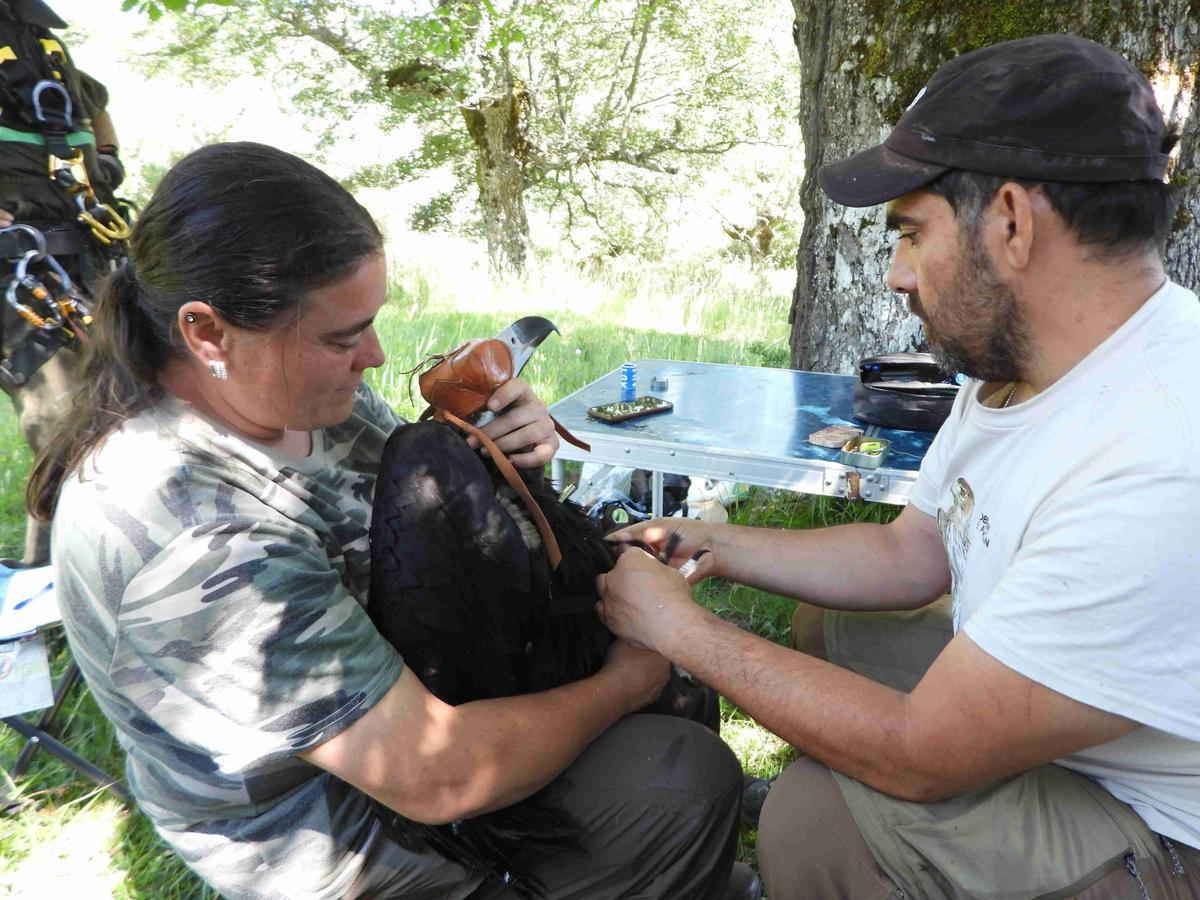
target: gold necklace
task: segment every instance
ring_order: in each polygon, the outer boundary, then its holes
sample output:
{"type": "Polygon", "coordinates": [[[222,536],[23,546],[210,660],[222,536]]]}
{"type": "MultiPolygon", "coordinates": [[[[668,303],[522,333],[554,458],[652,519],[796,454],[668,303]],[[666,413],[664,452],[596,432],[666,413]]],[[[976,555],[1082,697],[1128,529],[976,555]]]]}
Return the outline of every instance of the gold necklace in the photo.
{"type": "Polygon", "coordinates": [[[1004,409],[1008,407],[1016,392],[1019,382],[1014,381],[1012,388],[999,408],[1004,409]]]}

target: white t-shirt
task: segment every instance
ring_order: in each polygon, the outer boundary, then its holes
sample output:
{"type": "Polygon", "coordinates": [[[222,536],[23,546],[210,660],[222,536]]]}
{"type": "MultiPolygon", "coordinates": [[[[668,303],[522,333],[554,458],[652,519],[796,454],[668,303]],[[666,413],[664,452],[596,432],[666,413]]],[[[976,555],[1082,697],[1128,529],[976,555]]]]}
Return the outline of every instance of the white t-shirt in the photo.
{"type": "Polygon", "coordinates": [[[982,650],[1017,672],[1075,700],[1140,722],[1145,726],[1115,741],[1059,760],[1059,764],[1091,776],[1117,798],[1133,807],[1155,832],[1200,848],[1200,304],[1192,292],[1167,282],[1115,333],[1045,392],[1006,410],[982,406],[979,381],[965,387],[926,457],[910,502],[938,520],[953,575],[954,620],[982,650]]]}

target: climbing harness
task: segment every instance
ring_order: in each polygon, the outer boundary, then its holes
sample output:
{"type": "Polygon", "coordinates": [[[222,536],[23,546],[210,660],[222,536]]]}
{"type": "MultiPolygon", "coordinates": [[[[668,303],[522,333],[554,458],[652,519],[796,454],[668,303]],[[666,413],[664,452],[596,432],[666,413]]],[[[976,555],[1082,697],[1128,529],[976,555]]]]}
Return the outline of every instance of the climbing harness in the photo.
{"type": "Polygon", "coordinates": [[[23,385],[58,349],[79,347],[91,318],[86,288],[122,262],[130,233],[128,205],[113,195],[111,180],[100,161],[89,117],[104,105],[95,92],[104,90],[76,69],[66,49],[48,29],[66,25],[42,4],[26,4],[19,15],[0,2],[0,145],[7,161],[0,169],[0,183],[6,189],[4,207],[23,223],[0,231],[0,260],[7,260],[8,274],[0,274],[0,289],[5,294],[0,309],[0,385],[7,391],[23,385]]]}
{"type": "Polygon", "coordinates": [[[74,110],[70,95],[61,83],[47,79],[37,82],[32,89],[32,100],[35,120],[41,127],[48,149],[48,172],[50,180],[60,187],[72,199],[77,210],[77,221],[88,227],[95,239],[107,247],[118,241],[127,240],[130,235],[129,225],[113,206],[98,199],[93,188],[85,163],[82,148],[71,146],[68,139],[74,125],[74,110]]]}
{"type": "Polygon", "coordinates": [[[110,194],[98,196],[93,182],[95,157],[84,154],[97,144],[85,112],[81,117],[79,106],[85,96],[84,77],[74,67],[64,46],[46,29],[60,26],[61,20],[51,14],[26,22],[11,19],[10,13],[0,53],[0,142],[44,145],[47,155],[47,175],[52,185],[64,195],[85,237],[94,238],[101,253],[108,253],[114,244],[128,239],[130,230],[123,204],[110,194]]]}
{"type": "Polygon", "coordinates": [[[86,328],[91,322],[91,306],[61,264],[47,251],[45,237],[40,231],[24,223],[0,229],[0,241],[16,237],[28,245],[16,264],[4,290],[6,303],[25,324],[26,334],[23,339],[14,341],[12,354],[0,360],[0,384],[9,389],[20,386],[58,349],[86,340],[86,328]]]}

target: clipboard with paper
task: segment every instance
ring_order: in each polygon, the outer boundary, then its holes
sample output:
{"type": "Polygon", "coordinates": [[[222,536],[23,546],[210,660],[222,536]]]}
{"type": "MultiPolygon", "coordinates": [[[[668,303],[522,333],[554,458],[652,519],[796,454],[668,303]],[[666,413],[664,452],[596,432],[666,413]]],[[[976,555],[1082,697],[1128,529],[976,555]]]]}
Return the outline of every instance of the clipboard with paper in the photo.
{"type": "Polygon", "coordinates": [[[52,706],[54,701],[52,681],[44,639],[36,629],[58,622],[60,618],[54,593],[51,567],[13,569],[0,565],[0,719],[52,706]]]}

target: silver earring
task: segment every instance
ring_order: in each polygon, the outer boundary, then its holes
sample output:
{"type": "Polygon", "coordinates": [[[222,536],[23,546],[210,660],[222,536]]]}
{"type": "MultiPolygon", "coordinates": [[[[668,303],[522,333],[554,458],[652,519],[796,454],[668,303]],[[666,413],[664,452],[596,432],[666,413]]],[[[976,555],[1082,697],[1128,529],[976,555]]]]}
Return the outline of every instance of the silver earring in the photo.
{"type": "Polygon", "coordinates": [[[227,367],[224,361],[220,360],[210,360],[209,366],[213,376],[218,380],[225,381],[229,376],[227,367]]]}
{"type": "Polygon", "coordinates": [[[193,324],[198,320],[195,314],[189,312],[185,314],[185,321],[189,324],[193,324]]]}

